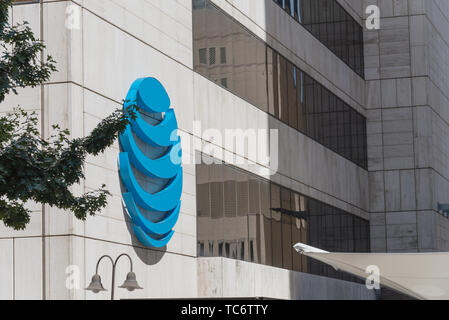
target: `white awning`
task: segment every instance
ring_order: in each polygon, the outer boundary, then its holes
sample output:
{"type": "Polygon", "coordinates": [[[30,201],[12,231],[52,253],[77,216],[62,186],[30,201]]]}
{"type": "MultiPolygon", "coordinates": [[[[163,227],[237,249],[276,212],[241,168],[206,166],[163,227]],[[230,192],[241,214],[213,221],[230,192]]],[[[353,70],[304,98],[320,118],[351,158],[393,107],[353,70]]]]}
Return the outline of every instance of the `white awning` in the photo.
{"type": "Polygon", "coordinates": [[[441,300],[449,300],[449,253],[333,253],[325,251],[301,243],[297,243],[294,247],[299,253],[330,265],[336,269],[348,272],[361,278],[365,279],[370,275],[366,271],[368,267],[374,266],[378,268],[380,277],[380,284],[386,286],[410,296],[420,299],[441,300]]]}

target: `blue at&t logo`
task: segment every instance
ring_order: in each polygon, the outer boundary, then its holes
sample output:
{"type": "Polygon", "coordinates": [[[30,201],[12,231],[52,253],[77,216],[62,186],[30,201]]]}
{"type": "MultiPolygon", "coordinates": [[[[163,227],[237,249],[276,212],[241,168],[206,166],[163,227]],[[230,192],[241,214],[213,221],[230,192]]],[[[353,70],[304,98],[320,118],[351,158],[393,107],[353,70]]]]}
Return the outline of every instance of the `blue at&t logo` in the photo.
{"type": "Polygon", "coordinates": [[[133,223],[133,231],[140,242],[147,247],[163,247],[169,242],[174,233],[173,229],[178,219],[180,211],[183,177],[181,162],[181,142],[177,132],[178,127],[174,110],[170,108],[171,104],[169,96],[160,82],[154,78],[143,78],[135,81],[128,92],[124,106],[137,105],[140,109],[137,113],[137,117],[119,138],[122,149],[119,158],[119,168],[121,180],[125,189],[123,193],[123,199],[130,217],[133,223]]]}

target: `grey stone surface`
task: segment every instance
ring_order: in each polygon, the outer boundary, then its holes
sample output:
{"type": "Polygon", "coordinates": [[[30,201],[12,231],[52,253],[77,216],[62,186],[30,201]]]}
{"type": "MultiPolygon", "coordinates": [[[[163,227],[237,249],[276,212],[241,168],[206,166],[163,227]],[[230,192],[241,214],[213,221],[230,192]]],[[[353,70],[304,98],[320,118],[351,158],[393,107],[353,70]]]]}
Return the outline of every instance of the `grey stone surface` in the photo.
{"type": "Polygon", "coordinates": [[[222,258],[198,258],[198,277],[204,279],[198,287],[198,297],[228,298],[233,297],[257,297],[294,300],[356,300],[360,299],[367,300],[371,300],[375,299],[375,295],[373,291],[367,289],[365,285],[302,273],[290,271],[278,268],[222,258]],[[237,279],[229,283],[228,279],[237,279]]]}
{"type": "MultiPolygon", "coordinates": [[[[381,12],[381,27],[379,31],[365,32],[365,42],[369,68],[378,67],[379,73],[370,73],[366,87],[366,106],[370,111],[367,115],[369,123],[368,130],[369,169],[376,172],[370,174],[370,210],[377,215],[371,214],[373,225],[379,225],[381,201],[385,199],[386,233],[386,249],[398,252],[411,251],[448,250],[446,239],[447,235],[444,227],[438,227],[438,221],[446,219],[435,211],[437,202],[448,203],[447,139],[448,125],[447,99],[449,36],[448,1],[420,0],[396,1],[378,0],[380,1],[365,1],[364,5],[373,4],[379,5],[381,12]],[[379,173],[384,170],[384,180],[381,184],[379,173]],[[378,66],[374,63],[374,57],[378,57],[380,62],[378,66]],[[381,118],[374,112],[381,109],[381,118]],[[379,91],[380,104],[375,96],[379,91]],[[375,84],[380,80],[380,90],[375,84]]],[[[381,231],[375,228],[372,237],[372,250],[377,251],[383,248],[380,238],[381,231]]]]}

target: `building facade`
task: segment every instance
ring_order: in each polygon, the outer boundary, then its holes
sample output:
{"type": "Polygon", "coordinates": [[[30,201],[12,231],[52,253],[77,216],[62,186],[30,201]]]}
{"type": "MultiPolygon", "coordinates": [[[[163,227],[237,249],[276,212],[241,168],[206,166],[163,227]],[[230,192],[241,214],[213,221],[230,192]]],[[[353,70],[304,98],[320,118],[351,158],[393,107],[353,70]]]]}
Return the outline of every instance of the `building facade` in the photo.
{"type": "MultiPolygon", "coordinates": [[[[118,171],[119,141],[100,156],[88,158],[85,167],[86,179],[74,192],[93,191],[104,183],[112,193],[106,210],[82,223],[67,212],[33,203],[31,224],[20,233],[0,226],[0,299],[108,299],[109,292],[95,294],[86,290],[101,255],[130,254],[141,289],[132,293],[118,289],[115,298],[193,298],[260,297],[284,299],[374,299],[376,295],[359,280],[297,254],[292,247],[297,241],[336,252],[401,252],[446,251],[449,247],[449,220],[437,205],[449,202],[449,100],[449,7],[445,0],[265,0],[261,1],[227,0],[76,0],[70,1],[18,1],[11,9],[11,22],[28,21],[36,34],[47,43],[46,52],[56,59],[58,72],[42,87],[22,89],[0,105],[2,114],[19,105],[40,115],[43,136],[48,138],[55,123],[70,130],[73,137],[85,136],[105,117],[121,105],[132,83],[140,77],[155,77],[165,86],[176,114],[183,147],[183,188],[180,214],[172,240],[163,248],[147,248],[137,239],[122,203],[123,188],[118,171]],[[367,5],[378,5],[381,15],[379,31],[365,28],[367,5]],[[230,132],[243,132],[245,144],[221,138],[230,132]],[[249,151],[263,149],[265,158],[249,151]]],[[[99,266],[104,286],[110,291],[111,266],[105,263],[99,266]]],[[[128,270],[126,261],[117,266],[117,282],[123,281],[128,270]]]]}

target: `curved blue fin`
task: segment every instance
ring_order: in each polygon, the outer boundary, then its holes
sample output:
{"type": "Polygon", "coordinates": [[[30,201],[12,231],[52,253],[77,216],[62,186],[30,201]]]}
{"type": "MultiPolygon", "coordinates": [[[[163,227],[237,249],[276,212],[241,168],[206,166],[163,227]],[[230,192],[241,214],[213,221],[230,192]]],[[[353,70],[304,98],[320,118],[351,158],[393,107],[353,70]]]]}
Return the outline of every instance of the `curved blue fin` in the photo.
{"type": "Polygon", "coordinates": [[[166,91],[162,85],[157,79],[150,77],[146,78],[141,78],[134,81],[126,97],[125,108],[136,103],[138,107],[147,112],[152,113],[160,113],[168,111],[171,104],[170,99],[166,91]]]}
{"type": "Polygon", "coordinates": [[[178,126],[174,111],[173,109],[169,109],[165,114],[164,119],[158,124],[154,126],[150,125],[142,118],[140,114],[136,114],[136,119],[131,121],[132,129],[137,135],[140,139],[149,144],[154,146],[161,147],[168,147],[176,143],[178,141],[173,139],[176,134],[178,126]]]}
{"type": "Polygon", "coordinates": [[[182,193],[182,179],[183,173],[181,165],[178,169],[178,173],[170,183],[162,190],[154,194],[151,194],[142,189],[142,188],[137,181],[132,171],[129,159],[128,153],[122,152],[119,156],[120,175],[127,190],[135,196],[136,203],[140,205],[143,209],[165,212],[173,210],[177,206],[182,193]]]}
{"type": "Polygon", "coordinates": [[[174,233],[174,231],[172,231],[168,234],[162,238],[157,240],[150,237],[142,230],[142,228],[134,224],[133,224],[132,228],[138,240],[144,245],[148,247],[160,248],[165,246],[171,239],[174,233]]]}
{"type": "Polygon", "coordinates": [[[128,153],[130,160],[134,167],[147,176],[164,179],[170,179],[176,176],[181,162],[177,163],[174,163],[172,157],[179,157],[175,160],[180,160],[181,152],[176,155],[172,153],[180,149],[180,139],[178,139],[178,144],[172,146],[166,154],[159,158],[154,160],[147,157],[140,149],[133,138],[132,133],[129,127],[119,138],[124,151],[128,153]]]}
{"type": "Polygon", "coordinates": [[[136,205],[134,201],[133,197],[131,193],[124,193],[123,198],[127,208],[129,214],[134,223],[138,225],[147,233],[159,235],[164,235],[170,232],[173,228],[178,220],[180,211],[181,202],[180,200],[177,207],[173,211],[169,212],[167,216],[162,220],[156,223],[152,222],[145,218],[136,205]]]}

